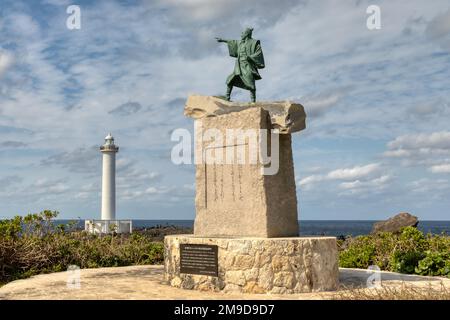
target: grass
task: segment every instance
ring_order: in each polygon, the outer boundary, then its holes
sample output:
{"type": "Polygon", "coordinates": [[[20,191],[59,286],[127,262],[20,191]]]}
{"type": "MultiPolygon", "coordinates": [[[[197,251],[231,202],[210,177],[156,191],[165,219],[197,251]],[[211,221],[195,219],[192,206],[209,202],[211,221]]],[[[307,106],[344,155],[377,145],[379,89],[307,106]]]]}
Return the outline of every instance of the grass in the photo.
{"type": "Polygon", "coordinates": [[[332,296],[331,300],[450,300],[450,289],[441,282],[439,286],[433,285],[431,283],[425,286],[418,286],[410,285],[402,281],[401,286],[385,285],[380,288],[364,288],[344,287],[337,292],[332,296]]]}

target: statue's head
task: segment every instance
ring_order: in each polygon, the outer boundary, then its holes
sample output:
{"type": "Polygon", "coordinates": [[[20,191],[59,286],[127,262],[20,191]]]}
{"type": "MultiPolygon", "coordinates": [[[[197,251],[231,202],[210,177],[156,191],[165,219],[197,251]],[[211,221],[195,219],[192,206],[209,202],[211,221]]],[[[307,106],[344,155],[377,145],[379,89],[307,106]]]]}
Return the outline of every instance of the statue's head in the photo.
{"type": "Polygon", "coordinates": [[[246,28],[241,34],[241,39],[251,38],[252,36],[252,34],[253,28],[246,28]]]}

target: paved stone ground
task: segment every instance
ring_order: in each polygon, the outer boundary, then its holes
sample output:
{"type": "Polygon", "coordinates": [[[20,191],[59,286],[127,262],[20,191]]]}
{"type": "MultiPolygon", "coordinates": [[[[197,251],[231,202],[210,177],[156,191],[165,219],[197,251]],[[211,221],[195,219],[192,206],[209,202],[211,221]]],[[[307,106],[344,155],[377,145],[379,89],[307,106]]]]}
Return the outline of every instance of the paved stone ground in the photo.
{"type": "MultiPolygon", "coordinates": [[[[179,289],[167,285],[163,280],[163,265],[155,266],[136,266],[109,268],[87,269],[81,269],[81,285],[79,289],[68,289],[67,284],[68,272],[63,272],[40,275],[27,279],[14,281],[0,288],[0,299],[44,299],[48,300],[71,299],[196,299],[314,299],[331,299],[337,292],[293,294],[287,295],[251,294],[230,294],[179,289]]],[[[443,284],[450,289],[450,279],[397,274],[388,272],[381,272],[381,276],[383,285],[397,286],[405,282],[409,285],[420,286],[439,286],[443,284]]],[[[365,270],[340,268],[340,275],[341,290],[345,290],[345,286],[351,286],[364,287],[369,275],[365,270]]]]}

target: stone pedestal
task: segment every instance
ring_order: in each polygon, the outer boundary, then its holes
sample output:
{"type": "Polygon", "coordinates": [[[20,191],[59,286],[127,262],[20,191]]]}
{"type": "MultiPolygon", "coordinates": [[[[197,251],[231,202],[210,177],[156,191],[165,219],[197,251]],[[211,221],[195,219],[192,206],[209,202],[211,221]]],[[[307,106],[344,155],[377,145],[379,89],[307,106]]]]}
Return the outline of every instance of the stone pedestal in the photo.
{"type": "Polygon", "coordinates": [[[193,235],[165,236],[165,278],[172,286],[188,289],[250,293],[295,293],[334,290],[338,287],[338,257],[335,237],[298,237],[298,223],[296,191],[291,142],[291,133],[305,129],[306,115],[302,105],[289,102],[262,102],[254,104],[243,104],[225,101],[214,97],[190,96],[185,107],[185,115],[195,119],[196,195],[196,216],[193,235]]]}
{"type": "Polygon", "coordinates": [[[338,285],[338,255],[335,237],[304,237],[282,238],[220,238],[198,237],[191,235],[174,235],[165,237],[165,278],[171,285],[179,288],[212,291],[252,293],[265,293],[282,294],[336,290],[338,285]],[[217,253],[218,269],[217,276],[180,273],[180,248],[181,244],[217,246],[217,253]]]}
{"type": "Polygon", "coordinates": [[[290,134],[275,134],[269,140],[271,127],[269,112],[262,108],[250,107],[241,111],[197,120],[196,152],[200,157],[210,159],[209,164],[207,159],[196,165],[196,215],[194,229],[195,234],[201,236],[240,236],[275,237],[298,236],[298,220],[296,191],[290,134]],[[265,165],[260,161],[259,152],[260,143],[264,144],[272,158],[269,164],[265,165]],[[223,138],[221,141],[198,136],[208,136],[208,130],[223,138]],[[277,170],[275,174],[263,174],[263,169],[270,166],[277,170]],[[275,142],[278,146],[276,157],[272,148],[275,142]],[[238,159],[237,154],[240,150],[244,159],[238,159]],[[236,135],[230,139],[230,132],[236,135]]]}

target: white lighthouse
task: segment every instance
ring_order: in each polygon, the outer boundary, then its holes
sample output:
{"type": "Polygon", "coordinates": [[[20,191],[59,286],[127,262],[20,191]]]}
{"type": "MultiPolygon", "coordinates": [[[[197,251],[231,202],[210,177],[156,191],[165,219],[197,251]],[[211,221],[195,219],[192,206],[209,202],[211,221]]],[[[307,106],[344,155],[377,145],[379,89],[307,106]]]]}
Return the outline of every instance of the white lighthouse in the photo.
{"type": "Polygon", "coordinates": [[[116,170],[115,162],[116,154],[120,148],[115,145],[113,136],[109,133],[105,138],[104,144],[100,147],[100,151],[102,154],[102,182],[101,205],[101,220],[85,220],[85,230],[91,233],[99,233],[101,234],[114,232],[119,233],[132,233],[132,220],[116,220],[116,197],[115,168],[116,170]]]}
{"type": "Polygon", "coordinates": [[[101,220],[116,220],[116,215],[115,174],[115,158],[118,151],[119,147],[114,144],[114,139],[110,132],[105,138],[105,142],[100,148],[101,153],[103,154],[102,167],[102,191],[101,214],[101,220]]]}

